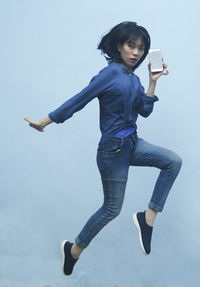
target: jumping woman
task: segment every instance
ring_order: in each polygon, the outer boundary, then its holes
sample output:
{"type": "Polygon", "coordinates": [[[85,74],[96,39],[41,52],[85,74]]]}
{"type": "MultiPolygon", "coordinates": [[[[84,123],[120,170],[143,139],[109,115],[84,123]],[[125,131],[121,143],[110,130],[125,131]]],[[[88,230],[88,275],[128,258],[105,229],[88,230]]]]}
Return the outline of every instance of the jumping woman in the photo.
{"type": "Polygon", "coordinates": [[[146,29],[134,22],[125,21],[112,28],[101,40],[98,47],[104,55],[108,63],[99,73],[94,76],[86,87],[55,110],[51,112],[44,118],[38,121],[33,121],[28,118],[24,118],[30,126],[43,133],[45,127],[53,122],[58,124],[62,123],[71,117],[76,112],[82,109],[92,100],[97,97],[99,101],[100,109],[100,129],[102,134],[98,145],[96,158],[98,167],[101,177],[104,195],[104,201],[102,205],[89,219],[73,243],[66,240],[62,242],[61,247],[63,258],[63,268],[64,274],[69,275],[72,273],[74,265],[79,258],[82,252],[101,229],[119,214],[122,207],[128,176],[129,166],[149,166],[159,168],[160,172],[147,208],[144,212],[138,212],[133,215],[133,221],[138,231],[140,244],[143,252],[147,255],[151,252],[151,241],[154,221],[158,212],[162,212],[165,203],[170,190],[180,170],[182,162],[181,158],[175,153],[167,149],[149,143],[138,136],[136,122],[139,115],[147,117],[152,113],[154,104],[159,99],[154,94],[158,78],[168,74],[167,66],[163,61],[163,72],[151,73],[151,63],[148,64],[149,80],[149,87],[146,94],[139,78],[135,74],[135,70],[144,60],[148,53],[150,46],[150,37],[146,29]]]}

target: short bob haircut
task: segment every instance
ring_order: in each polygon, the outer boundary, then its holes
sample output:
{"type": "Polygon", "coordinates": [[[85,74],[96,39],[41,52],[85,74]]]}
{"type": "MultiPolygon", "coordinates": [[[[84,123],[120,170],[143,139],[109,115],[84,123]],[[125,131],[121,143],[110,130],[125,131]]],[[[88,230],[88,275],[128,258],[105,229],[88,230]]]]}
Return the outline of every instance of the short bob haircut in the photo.
{"type": "Polygon", "coordinates": [[[109,33],[102,37],[97,49],[101,49],[101,54],[105,54],[104,55],[109,64],[110,63],[114,61],[121,63],[123,62],[123,61],[117,48],[118,44],[122,45],[126,42],[134,42],[138,39],[141,38],[142,42],[144,46],[144,54],[139,61],[134,67],[133,70],[135,70],[144,60],[148,53],[150,46],[151,40],[149,34],[145,28],[141,26],[137,25],[137,22],[125,21],[117,25],[112,28],[109,33]]]}

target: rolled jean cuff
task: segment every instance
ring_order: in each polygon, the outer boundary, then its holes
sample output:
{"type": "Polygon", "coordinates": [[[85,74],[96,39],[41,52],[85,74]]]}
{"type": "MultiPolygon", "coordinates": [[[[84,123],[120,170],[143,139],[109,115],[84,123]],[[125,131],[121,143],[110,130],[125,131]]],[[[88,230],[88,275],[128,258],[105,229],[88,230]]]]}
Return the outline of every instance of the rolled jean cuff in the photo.
{"type": "Polygon", "coordinates": [[[85,247],[86,249],[87,245],[81,242],[79,238],[80,237],[76,237],[75,239],[75,243],[80,247],[84,249],[85,247]]]}
{"type": "Polygon", "coordinates": [[[164,207],[161,207],[150,201],[148,207],[156,212],[162,212],[163,208],[164,207]]]}

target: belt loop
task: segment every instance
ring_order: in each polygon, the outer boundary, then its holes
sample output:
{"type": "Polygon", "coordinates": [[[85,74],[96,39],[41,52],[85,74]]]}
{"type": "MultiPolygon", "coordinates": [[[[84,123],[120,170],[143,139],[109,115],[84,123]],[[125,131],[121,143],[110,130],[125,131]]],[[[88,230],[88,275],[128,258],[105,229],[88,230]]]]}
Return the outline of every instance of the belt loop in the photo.
{"type": "Polygon", "coordinates": [[[135,145],[135,140],[134,135],[131,135],[131,138],[134,145],[135,145]]]}
{"type": "Polygon", "coordinates": [[[122,136],[121,139],[121,147],[122,147],[124,140],[122,136]]]}

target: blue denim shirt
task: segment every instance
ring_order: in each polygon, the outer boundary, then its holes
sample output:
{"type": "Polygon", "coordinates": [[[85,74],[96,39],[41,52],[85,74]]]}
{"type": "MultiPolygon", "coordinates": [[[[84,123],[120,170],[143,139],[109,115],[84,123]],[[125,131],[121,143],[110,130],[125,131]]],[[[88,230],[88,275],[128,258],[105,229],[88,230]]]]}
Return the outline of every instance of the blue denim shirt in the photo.
{"type": "Polygon", "coordinates": [[[88,103],[92,100],[97,97],[99,101],[100,111],[100,128],[102,135],[100,141],[101,143],[113,136],[122,129],[129,127],[134,127],[137,132],[137,127],[136,122],[139,114],[144,117],[148,117],[151,113],[153,109],[154,102],[159,100],[157,96],[151,97],[146,96],[144,89],[140,82],[139,77],[134,74],[134,72],[129,72],[126,67],[114,61],[113,61],[101,70],[98,74],[93,77],[88,85],[76,95],[72,97],[55,110],[49,113],[49,118],[56,123],[62,123],[71,117],[76,112],[80,110],[88,103]]]}

